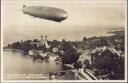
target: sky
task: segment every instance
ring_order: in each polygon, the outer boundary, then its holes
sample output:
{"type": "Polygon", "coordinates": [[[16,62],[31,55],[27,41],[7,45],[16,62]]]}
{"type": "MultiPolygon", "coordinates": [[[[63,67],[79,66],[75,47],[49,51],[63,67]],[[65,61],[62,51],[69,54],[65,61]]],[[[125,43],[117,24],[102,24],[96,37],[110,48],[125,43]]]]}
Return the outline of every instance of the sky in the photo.
{"type": "Polygon", "coordinates": [[[12,43],[13,42],[22,40],[35,39],[35,38],[40,39],[40,36],[43,35],[47,35],[49,40],[54,40],[54,39],[58,40],[62,40],[64,38],[67,40],[82,40],[82,39],[85,35],[86,37],[97,36],[104,36],[109,35],[106,33],[109,28],[123,28],[125,23],[125,10],[124,3],[122,2],[115,2],[117,1],[111,2],[105,2],[105,0],[99,2],[87,1],[62,1],[51,1],[31,0],[10,0],[12,1],[6,0],[5,2],[4,0],[2,5],[3,9],[3,13],[2,17],[3,25],[3,34],[4,44],[12,43]],[[23,14],[22,9],[23,4],[27,6],[43,6],[60,8],[64,10],[68,13],[68,18],[60,23],[44,19],[36,18],[33,17],[25,14],[23,14]]]}

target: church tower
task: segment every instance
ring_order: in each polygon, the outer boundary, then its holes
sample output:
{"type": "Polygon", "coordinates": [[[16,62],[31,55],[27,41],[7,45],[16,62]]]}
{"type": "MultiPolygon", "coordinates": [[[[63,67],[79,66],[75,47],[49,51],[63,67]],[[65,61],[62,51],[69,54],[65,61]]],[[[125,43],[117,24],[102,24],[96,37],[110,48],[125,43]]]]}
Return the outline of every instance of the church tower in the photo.
{"type": "Polygon", "coordinates": [[[44,46],[44,40],[42,35],[41,38],[41,46],[44,46]]]}
{"type": "Polygon", "coordinates": [[[48,44],[47,36],[45,36],[44,41],[45,46],[46,48],[50,48],[50,46],[48,44]]]}

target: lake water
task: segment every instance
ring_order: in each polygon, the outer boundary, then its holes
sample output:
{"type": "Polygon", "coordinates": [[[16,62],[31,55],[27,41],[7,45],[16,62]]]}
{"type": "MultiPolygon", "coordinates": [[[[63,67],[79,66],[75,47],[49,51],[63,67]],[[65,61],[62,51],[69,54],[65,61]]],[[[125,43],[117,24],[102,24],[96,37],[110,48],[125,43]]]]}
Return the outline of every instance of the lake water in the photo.
{"type": "MultiPolygon", "coordinates": [[[[37,77],[43,76],[44,78],[45,79],[46,79],[45,77],[47,77],[49,72],[56,72],[64,70],[61,64],[61,63],[52,62],[40,61],[34,61],[30,58],[27,56],[26,56],[19,52],[13,51],[4,51],[3,54],[3,70],[4,76],[5,78],[3,79],[38,79],[38,78],[34,78],[32,77],[34,74],[34,76],[37,75],[37,77]],[[29,78],[26,78],[26,76],[32,76],[29,78]],[[16,77],[19,76],[19,78],[16,77]]],[[[39,78],[39,79],[43,79],[41,78],[39,78]]]]}

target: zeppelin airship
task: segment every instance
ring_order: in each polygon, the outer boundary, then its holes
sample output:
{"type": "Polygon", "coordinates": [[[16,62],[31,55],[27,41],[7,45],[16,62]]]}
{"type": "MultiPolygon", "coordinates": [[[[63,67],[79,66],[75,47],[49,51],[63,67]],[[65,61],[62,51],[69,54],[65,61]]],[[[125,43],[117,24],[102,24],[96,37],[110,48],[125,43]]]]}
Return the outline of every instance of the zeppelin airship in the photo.
{"type": "Polygon", "coordinates": [[[53,7],[49,7],[39,6],[31,6],[27,7],[26,5],[23,5],[23,9],[22,10],[24,14],[27,14],[31,16],[37,17],[43,19],[49,20],[53,21],[60,22],[64,20],[68,17],[67,12],[62,9],[57,8],[53,7]]]}

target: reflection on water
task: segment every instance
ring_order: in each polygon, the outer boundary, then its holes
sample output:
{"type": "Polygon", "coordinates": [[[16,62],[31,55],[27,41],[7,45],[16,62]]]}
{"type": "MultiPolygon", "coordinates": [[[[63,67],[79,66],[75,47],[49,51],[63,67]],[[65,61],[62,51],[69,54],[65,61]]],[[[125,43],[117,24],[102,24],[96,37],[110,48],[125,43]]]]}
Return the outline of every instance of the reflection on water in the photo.
{"type": "Polygon", "coordinates": [[[50,72],[54,72],[61,71],[62,69],[62,67],[60,63],[58,63],[58,64],[54,62],[50,63],[51,62],[47,62],[41,61],[43,62],[39,61],[34,61],[28,57],[24,55],[21,55],[23,54],[18,52],[12,51],[4,51],[3,54],[4,54],[3,57],[3,68],[4,68],[3,70],[4,74],[42,74],[46,75],[50,72]]]}

